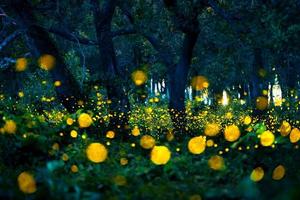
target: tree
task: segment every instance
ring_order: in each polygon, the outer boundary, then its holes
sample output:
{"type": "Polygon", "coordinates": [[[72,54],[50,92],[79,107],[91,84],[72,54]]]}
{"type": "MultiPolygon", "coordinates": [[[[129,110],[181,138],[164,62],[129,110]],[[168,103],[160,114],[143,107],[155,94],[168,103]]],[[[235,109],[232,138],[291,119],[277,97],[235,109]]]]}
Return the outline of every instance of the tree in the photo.
{"type": "Polygon", "coordinates": [[[25,35],[24,39],[28,46],[33,56],[37,59],[43,55],[50,55],[54,57],[56,64],[54,68],[49,71],[51,75],[53,82],[57,81],[61,81],[61,86],[56,88],[57,97],[62,104],[69,112],[73,112],[77,110],[78,100],[84,100],[85,98],[84,94],[80,91],[78,91],[79,86],[75,79],[70,72],[66,66],[63,59],[55,45],[49,36],[47,31],[37,25],[37,21],[32,8],[30,4],[27,0],[12,0],[9,5],[12,10],[16,16],[16,20],[19,27],[25,30],[25,35]]]}
{"type": "Polygon", "coordinates": [[[122,84],[122,76],[118,68],[117,63],[113,41],[111,27],[113,15],[117,4],[117,0],[105,0],[100,8],[99,0],[91,0],[93,8],[93,14],[99,52],[98,56],[99,58],[98,75],[99,82],[105,85],[107,92],[108,99],[112,102],[109,104],[110,118],[110,129],[124,128],[128,123],[128,116],[130,108],[129,102],[128,98],[126,94],[126,88],[122,84]]]}

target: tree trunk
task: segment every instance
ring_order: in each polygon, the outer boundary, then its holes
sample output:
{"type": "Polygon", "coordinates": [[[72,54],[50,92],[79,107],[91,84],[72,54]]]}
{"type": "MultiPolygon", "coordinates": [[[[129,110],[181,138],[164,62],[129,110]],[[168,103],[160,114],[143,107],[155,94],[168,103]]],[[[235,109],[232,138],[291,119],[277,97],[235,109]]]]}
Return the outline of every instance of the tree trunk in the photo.
{"type": "Polygon", "coordinates": [[[262,67],[263,68],[262,54],[261,49],[258,48],[254,50],[254,58],[252,71],[250,87],[250,94],[252,102],[255,104],[256,100],[257,97],[259,96],[262,89],[261,87],[262,81],[260,77],[257,75],[259,75],[259,71],[262,67]]]}
{"type": "Polygon", "coordinates": [[[178,63],[173,67],[169,66],[169,90],[170,94],[169,105],[170,113],[175,131],[181,132],[185,131],[186,122],[185,101],[185,89],[187,85],[187,79],[192,57],[193,50],[198,38],[198,33],[186,33],[183,41],[181,57],[178,63]]]}
{"type": "Polygon", "coordinates": [[[51,70],[49,72],[51,75],[53,82],[58,81],[62,83],[60,87],[55,87],[56,93],[59,100],[66,109],[70,112],[75,112],[77,109],[77,105],[79,100],[85,100],[84,96],[79,89],[80,88],[77,82],[70,72],[59,53],[59,52],[46,31],[42,28],[36,25],[37,21],[32,11],[30,4],[27,0],[12,0],[11,5],[17,16],[18,23],[20,27],[26,30],[27,44],[30,50],[34,57],[38,58],[42,55],[47,54],[51,55],[55,58],[56,62],[55,67],[51,70]]]}
{"type": "Polygon", "coordinates": [[[111,30],[111,24],[116,5],[116,0],[105,0],[100,8],[98,0],[91,0],[93,6],[94,20],[96,31],[99,53],[99,60],[100,58],[99,68],[96,70],[99,75],[100,82],[101,82],[106,86],[108,99],[111,101],[109,108],[110,116],[111,114],[109,128],[114,130],[121,129],[125,128],[128,124],[128,113],[130,109],[129,101],[124,87],[122,83],[122,77],[117,67],[117,63],[116,59],[115,52],[111,30]]]}

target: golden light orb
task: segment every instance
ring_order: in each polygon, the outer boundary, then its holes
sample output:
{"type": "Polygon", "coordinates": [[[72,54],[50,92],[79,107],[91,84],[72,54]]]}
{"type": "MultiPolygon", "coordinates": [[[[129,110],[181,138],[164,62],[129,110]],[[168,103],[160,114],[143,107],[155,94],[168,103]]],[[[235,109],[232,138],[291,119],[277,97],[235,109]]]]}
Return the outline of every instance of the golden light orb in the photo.
{"type": "Polygon", "coordinates": [[[154,147],[155,145],[155,140],[152,136],[148,135],[145,135],[141,137],[140,142],[140,146],[145,149],[150,149],[154,147]]]}
{"type": "Polygon", "coordinates": [[[267,130],[268,131],[264,131],[260,136],[260,142],[262,146],[270,146],[274,143],[275,137],[273,133],[271,131],[267,130]]]}
{"type": "Polygon", "coordinates": [[[206,147],[206,138],[203,136],[196,136],[198,137],[194,137],[189,140],[188,145],[188,150],[193,154],[200,154],[204,152],[206,147]]]}
{"type": "Polygon", "coordinates": [[[78,119],[78,123],[81,129],[82,128],[87,128],[91,126],[93,122],[93,121],[90,115],[86,113],[81,113],[83,114],[80,114],[78,119]]]}
{"type": "Polygon", "coordinates": [[[87,158],[91,161],[95,163],[99,163],[104,162],[107,158],[108,152],[106,148],[103,144],[99,143],[92,143],[87,147],[86,152],[87,158]]]}
{"type": "Polygon", "coordinates": [[[52,57],[54,56],[47,54],[45,54],[41,56],[38,61],[40,68],[44,70],[51,70],[55,67],[55,63],[56,63],[55,57],[52,57]]]}
{"type": "Polygon", "coordinates": [[[224,135],[225,139],[226,140],[230,142],[233,142],[239,139],[240,135],[240,131],[238,127],[239,126],[233,125],[228,125],[230,126],[226,126],[224,131],[224,135]]]}
{"type": "Polygon", "coordinates": [[[170,159],[171,157],[171,153],[169,149],[167,148],[169,147],[163,146],[154,146],[151,152],[151,156],[150,157],[152,162],[157,165],[163,165],[167,163],[170,159]]]}

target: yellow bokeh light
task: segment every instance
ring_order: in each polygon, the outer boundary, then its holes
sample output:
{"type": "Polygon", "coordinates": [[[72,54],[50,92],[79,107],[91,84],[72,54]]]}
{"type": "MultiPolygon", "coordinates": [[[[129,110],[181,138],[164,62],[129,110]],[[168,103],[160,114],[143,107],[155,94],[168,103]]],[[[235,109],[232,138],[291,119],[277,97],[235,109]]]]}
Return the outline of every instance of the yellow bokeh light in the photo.
{"type": "Polygon", "coordinates": [[[60,87],[62,83],[60,82],[62,81],[55,81],[54,84],[55,87],[60,87]]]}
{"type": "Polygon", "coordinates": [[[93,121],[90,115],[86,113],[82,113],[82,115],[81,113],[78,119],[78,121],[80,128],[86,128],[90,127],[93,122],[93,121]]]}
{"type": "Polygon", "coordinates": [[[67,124],[67,125],[71,126],[74,122],[75,121],[71,118],[67,118],[66,122],[67,124]]]}
{"type": "Polygon", "coordinates": [[[193,77],[191,81],[191,85],[194,90],[199,91],[205,89],[209,87],[209,83],[206,77],[202,76],[196,76],[194,77],[193,77]]]}
{"type": "Polygon", "coordinates": [[[292,143],[297,143],[300,139],[300,130],[297,128],[293,128],[291,132],[290,131],[290,136],[289,136],[291,144],[292,143]]]}
{"type": "Polygon", "coordinates": [[[288,122],[284,120],[281,125],[280,128],[280,133],[282,136],[286,136],[290,133],[292,128],[289,122],[288,122]]]}
{"type": "Polygon", "coordinates": [[[132,79],[135,84],[135,85],[139,86],[144,84],[147,80],[147,75],[144,71],[140,70],[138,70],[134,71],[131,75],[132,79]]]}
{"type": "Polygon", "coordinates": [[[155,140],[152,136],[148,135],[145,135],[141,137],[140,142],[140,146],[145,149],[150,149],[154,147],[155,145],[155,140]]]}
{"type": "Polygon", "coordinates": [[[169,147],[163,146],[154,146],[151,152],[151,160],[154,164],[159,165],[163,165],[167,163],[170,159],[171,157],[171,153],[169,149],[167,148],[169,147]]]}
{"type": "Polygon", "coordinates": [[[225,140],[230,141],[228,142],[233,142],[239,139],[240,135],[240,131],[238,127],[235,125],[228,125],[230,126],[226,126],[224,133],[225,140]]]}
{"type": "Polygon", "coordinates": [[[31,194],[35,192],[36,192],[37,188],[36,186],[36,182],[34,178],[30,173],[26,172],[22,172],[18,177],[17,179],[19,188],[22,192],[27,194],[31,194]]]}
{"type": "Polygon", "coordinates": [[[108,152],[106,148],[103,144],[99,143],[92,143],[87,147],[86,152],[86,154],[89,160],[93,162],[98,163],[104,162],[107,158],[108,152]]]}
{"type": "Polygon", "coordinates": [[[265,110],[268,106],[268,99],[265,97],[263,96],[261,96],[257,98],[256,101],[256,108],[259,110],[265,110]]]}
{"type": "Polygon", "coordinates": [[[123,165],[123,166],[128,164],[128,159],[126,158],[121,158],[120,160],[120,164],[123,165]]]}
{"type": "Polygon", "coordinates": [[[113,139],[115,136],[115,132],[111,130],[109,131],[107,131],[106,136],[108,138],[113,139]]]}
{"type": "Polygon", "coordinates": [[[23,91],[19,91],[21,92],[18,92],[18,96],[21,98],[25,97],[24,96],[24,92],[23,91]]]}
{"type": "Polygon", "coordinates": [[[220,131],[220,125],[215,123],[208,123],[210,124],[206,124],[204,131],[204,134],[208,136],[216,136],[220,131]]]}
{"type": "Polygon", "coordinates": [[[188,145],[188,150],[193,154],[200,154],[204,152],[206,147],[206,138],[202,136],[196,136],[198,137],[194,137],[189,140],[188,145]]]}
{"type": "Polygon", "coordinates": [[[22,72],[26,70],[27,69],[27,65],[28,63],[26,58],[19,58],[16,60],[15,69],[17,72],[22,72]]]}
{"type": "Polygon", "coordinates": [[[175,138],[172,130],[169,130],[166,134],[166,138],[169,142],[173,140],[175,139],[173,138],[175,138]]]}
{"type": "Polygon", "coordinates": [[[267,71],[265,69],[261,68],[258,70],[258,75],[263,78],[264,77],[267,75],[267,71]]]}
{"type": "Polygon", "coordinates": [[[77,173],[79,170],[77,166],[78,165],[73,165],[71,166],[71,170],[73,173],[77,173]]]}
{"type": "Polygon", "coordinates": [[[202,200],[202,198],[199,194],[195,194],[191,196],[190,195],[189,200],[202,200]]]}
{"type": "Polygon", "coordinates": [[[119,186],[123,186],[127,184],[127,182],[126,177],[119,175],[118,175],[114,177],[113,180],[114,183],[119,186]]]}
{"type": "Polygon", "coordinates": [[[216,170],[220,170],[224,169],[225,165],[224,166],[224,161],[223,157],[216,155],[214,156],[213,156],[208,160],[208,164],[211,169],[216,170]]]}
{"type": "Polygon", "coordinates": [[[274,143],[275,137],[273,133],[271,131],[267,130],[268,131],[264,131],[260,136],[260,142],[262,146],[270,146],[274,143]]]}
{"type": "Polygon", "coordinates": [[[252,121],[252,118],[248,115],[249,116],[245,116],[244,120],[243,124],[244,122],[244,125],[250,125],[252,121]]]}
{"type": "Polygon", "coordinates": [[[140,135],[140,131],[138,127],[136,125],[132,130],[131,132],[133,136],[139,136],[140,135]]]}
{"type": "Polygon", "coordinates": [[[11,120],[7,120],[6,122],[5,120],[4,128],[3,126],[5,132],[11,134],[12,134],[16,133],[17,129],[17,125],[16,125],[15,121],[11,120]]]}
{"type": "Polygon", "coordinates": [[[72,138],[76,138],[78,135],[77,131],[76,130],[72,130],[70,133],[70,135],[72,138]]]}
{"type": "Polygon", "coordinates": [[[39,58],[38,62],[41,69],[46,70],[50,70],[54,68],[55,66],[55,62],[56,62],[55,58],[52,55],[46,54],[44,55],[43,55],[39,58]]]}
{"type": "Polygon", "coordinates": [[[275,180],[281,180],[285,175],[285,170],[284,166],[280,165],[278,165],[273,171],[272,175],[272,179],[275,180]]]}
{"type": "Polygon", "coordinates": [[[262,167],[258,167],[254,169],[253,169],[252,173],[251,171],[250,179],[255,182],[257,182],[263,179],[264,175],[264,171],[262,167]]]}

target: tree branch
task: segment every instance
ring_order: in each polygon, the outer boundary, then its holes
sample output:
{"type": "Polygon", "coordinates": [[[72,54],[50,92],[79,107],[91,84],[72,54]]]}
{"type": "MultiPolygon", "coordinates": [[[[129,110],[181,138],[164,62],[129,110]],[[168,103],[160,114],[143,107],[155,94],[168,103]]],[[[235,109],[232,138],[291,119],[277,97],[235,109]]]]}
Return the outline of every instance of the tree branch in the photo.
{"type": "Polygon", "coordinates": [[[112,37],[122,36],[125,35],[135,34],[138,32],[133,28],[125,28],[123,29],[117,30],[112,32],[112,37]]]}
{"type": "Polygon", "coordinates": [[[49,32],[57,35],[61,37],[70,41],[82,44],[89,45],[97,45],[97,42],[94,40],[89,39],[87,38],[81,37],[72,33],[65,31],[64,30],[52,27],[48,28],[50,29],[45,28],[43,29],[49,32]]]}
{"type": "Polygon", "coordinates": [[[4,48],[11,42],[19,36],[21,36],[19,35],[23,32],[19,30],[18,30],[16,31],[3,40],[0,45],[0,51],[4,48]]]}

